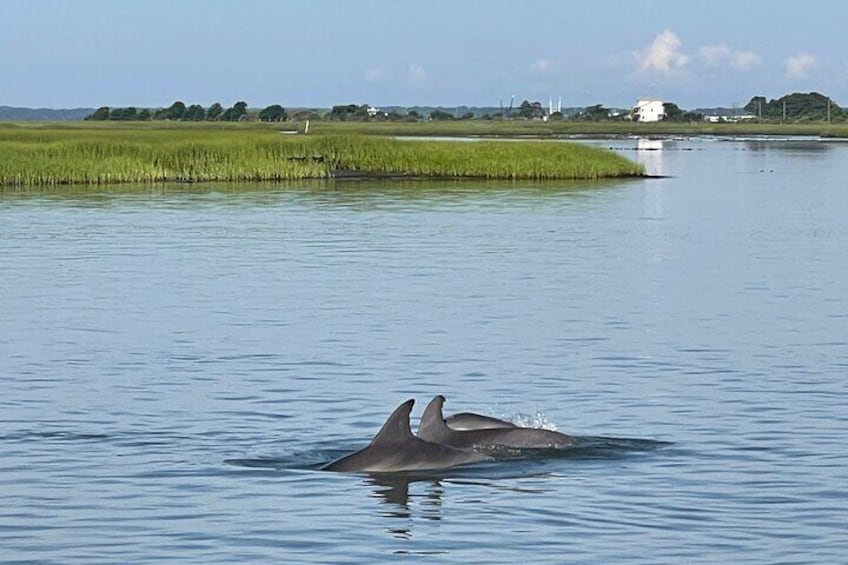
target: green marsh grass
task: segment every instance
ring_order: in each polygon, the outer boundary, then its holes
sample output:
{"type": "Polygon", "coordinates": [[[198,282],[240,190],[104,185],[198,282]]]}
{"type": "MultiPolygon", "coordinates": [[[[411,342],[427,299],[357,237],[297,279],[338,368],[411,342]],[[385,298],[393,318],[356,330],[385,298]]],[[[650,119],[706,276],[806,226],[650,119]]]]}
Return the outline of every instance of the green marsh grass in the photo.
{"type": "Polygon", "coordinates": [[[288,135],[271,128],[251,127],[154,127],[146,124],[128,127],[56,126],[22,126],[4,123],[0,128],[0,186],[45,186],[63,184],[90,184],[230,181],[241,182],[330,178],[343,175],[499,179],[592,179],[644,174],[641,166],[608,151],[560,141],[473,141],[401,140],[387,137],[343,134],[333,135],[288,135]]]}

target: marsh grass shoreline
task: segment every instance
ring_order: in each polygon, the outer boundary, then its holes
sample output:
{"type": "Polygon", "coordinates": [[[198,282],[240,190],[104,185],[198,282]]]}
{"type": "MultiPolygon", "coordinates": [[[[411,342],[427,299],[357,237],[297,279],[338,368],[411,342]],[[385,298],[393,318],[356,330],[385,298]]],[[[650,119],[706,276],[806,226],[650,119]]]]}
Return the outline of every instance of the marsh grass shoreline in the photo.
{"type": "Polygon", "coordinates": [[[73,184],[94,185],[127,183],[204,182],[250,182],[337,178],[458,178],[503,180],[590,179],[641,176],[645,174],[642,166],[607,150],[561,141],[506,141],[488,140],[471,143],[441,140],[420,140],[413,142],[387,137],[350,133],[330,135],[282,135],[280,131],[266,128],[152,127],[13,127],[0,125],[0,186],[17,188],[73,184]]]}
{"type": "Polygon", "coordinates": [[[100,185],[126,183],[274,182],[313,179],[476,179],[528,180],[645,177],[644,168],[618,153],[575,142],[587,138],[707,136],[741,138],[748,136],[815,137],[823,141],[848,140],[848,124],[807,123],[787,124],[716,124],[593,122],[488,121],[474,120],[435,122],[313,122],[309,135],[302,135],[305,123],[291,122],[270,124],[253,122],[0,122],[0,189],[66,185],[100,185]],[[474,143],[459,143],[458,138],[472,138],[474,143]]]}

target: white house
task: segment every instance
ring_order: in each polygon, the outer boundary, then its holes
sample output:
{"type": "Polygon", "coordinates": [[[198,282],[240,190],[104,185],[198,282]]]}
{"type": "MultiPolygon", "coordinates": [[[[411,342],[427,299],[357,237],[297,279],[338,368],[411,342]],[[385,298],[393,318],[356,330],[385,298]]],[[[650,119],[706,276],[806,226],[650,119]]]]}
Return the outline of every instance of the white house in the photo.
{"type": "Polygon", "coordinates": [[[662,120],[665,116],[665,112],[662,100],[654,99],[639,99],[631,111],[633,119],[640,122],[656,122],[662,120]]]}

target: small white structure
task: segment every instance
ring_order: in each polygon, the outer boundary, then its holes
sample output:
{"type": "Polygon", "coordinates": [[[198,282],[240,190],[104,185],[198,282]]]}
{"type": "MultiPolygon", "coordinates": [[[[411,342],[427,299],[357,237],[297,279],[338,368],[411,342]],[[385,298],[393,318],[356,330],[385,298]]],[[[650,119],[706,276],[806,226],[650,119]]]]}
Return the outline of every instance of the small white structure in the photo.
{"type": "Polygon", "coordinates": [[[703,119],[708,122],[713,123],[736,123],[740,121],[748,121],[757,120],[757,115],[746,113],[744,114],[720,115],[705,115],[703,119]]]}
{"type": "Polygon", "coordinates": [[[665,116],[665,112],[662,100],[654,99],[639,99],[631,111],[632,119],[641,122],[656,122],[662,120],[665,116]]]}
{"type": "Polygon", "coordinates": [[[559,97],[555,105],[552,96],[549,100],[549,108],[548,117],[556,112],[562,113],[562,97],[559,97]]]}

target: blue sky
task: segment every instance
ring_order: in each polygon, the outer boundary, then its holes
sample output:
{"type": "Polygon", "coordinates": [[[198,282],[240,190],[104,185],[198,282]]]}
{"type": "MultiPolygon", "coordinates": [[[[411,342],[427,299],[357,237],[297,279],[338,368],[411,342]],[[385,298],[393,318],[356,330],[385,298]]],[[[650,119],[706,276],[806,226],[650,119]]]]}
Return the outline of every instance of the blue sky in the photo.
{"type": "Polygon", "coordinates": [[[165,106],[178,99],[190,104],[232,103],[242,99],[255,108],[278,102],[286,107],[362,103],[381,105],[496,105],[514,95],[517,102],[562,97],[564,106],[629,106],[639,97],[659,97],[685,108],[743,105],[755,94],[775,98],[790,92],[819,91],[848,107],[848,3],[842,0],[798,1],[600,0],[427,0],[288,0],[2,0],[0,8],[0,105],[39,107],[165,106]]]}

